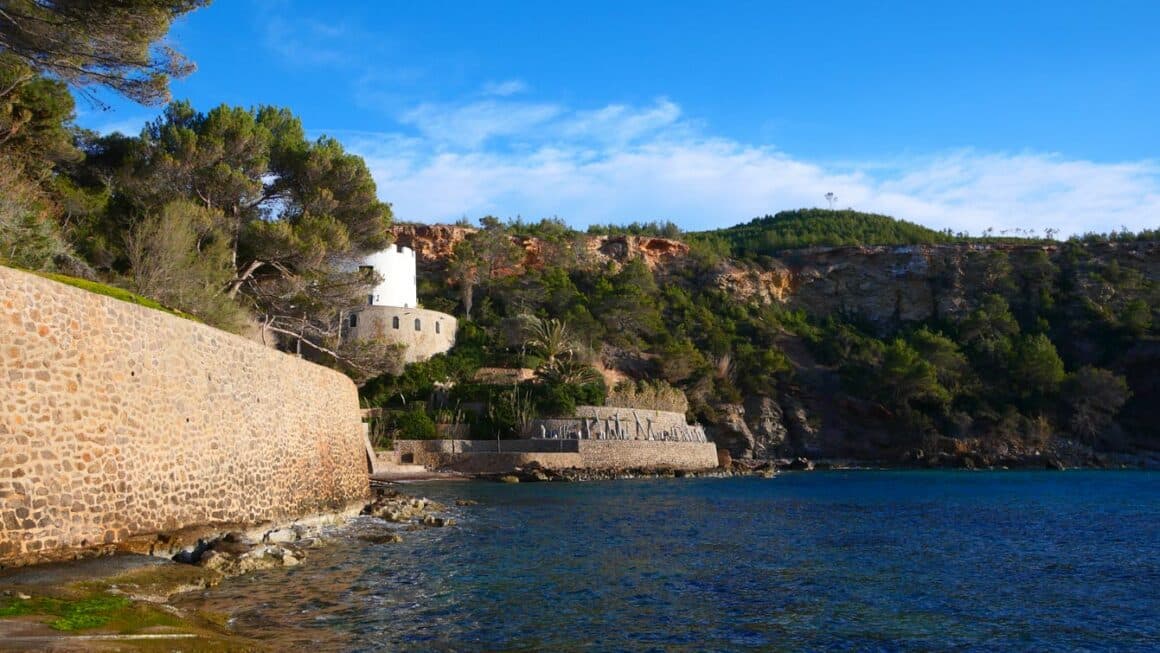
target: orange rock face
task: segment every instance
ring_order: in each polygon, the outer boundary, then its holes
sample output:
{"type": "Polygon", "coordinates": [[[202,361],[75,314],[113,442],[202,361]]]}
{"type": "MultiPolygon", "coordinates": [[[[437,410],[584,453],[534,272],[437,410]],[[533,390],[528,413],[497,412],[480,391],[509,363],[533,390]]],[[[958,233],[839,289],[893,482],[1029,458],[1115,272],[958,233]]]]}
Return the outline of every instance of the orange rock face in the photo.
{"type": "Polygon", "coordinates": [[[396,224],[391,229],[396,244],[413,249],[416,253],[417,260],[420,265],[441,261],[450,258],[456,245],[478,230],[474,228],[450,225],[396,224]]]}
{"type": "MultiPolygon", "coordinates": [[[[642,259],[650,269],[671,264],[688,254],[689,246],[681,241],[658,237],[621,235],[617,236],[588,236],[584,244],[589,259],[598,264],[610,262],[621,264],[636,259],[642,259]]],[[[456,245],[476,232],[476,228],[449,225],[399,224],[392,227],[395,242],[399,245],[412,248],[416,253],[418,264],[424,266],[438,265],[451,257],[456,245]]],[[[522,268],[538,268],[543,266],[551,246],[534,237],[512,238],[526,252],[522,268]]],[[[513,269],[506,272],[519,273],[520,269],[513,269]]]]}

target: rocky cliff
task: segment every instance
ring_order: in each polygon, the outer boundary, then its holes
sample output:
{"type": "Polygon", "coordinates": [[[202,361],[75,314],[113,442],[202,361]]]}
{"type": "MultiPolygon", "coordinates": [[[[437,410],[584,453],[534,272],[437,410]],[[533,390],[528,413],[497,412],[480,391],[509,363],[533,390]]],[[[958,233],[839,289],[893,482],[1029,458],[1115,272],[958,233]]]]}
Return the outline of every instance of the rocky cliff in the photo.
{"type": "MultiPolygon", "coordinates": [[[[689,245],[673,239],[645,236],[615,235],[611,236],[587,236],[582,240],[583,258],[594,264],[622,264],[630,260],[641,259],[653,270],[676,265],[689,253],[689,245]]],[[[418,266],[428,269],[438,269],[452,256],[455,246],[479,230],[475,228],[455,225],[429,225],[408,223],[392,226],[395,243],[416,250],[418,266]]],[[[524,267],[538,267],[544,264],[546,250],[550,249],[540,238],[512,236],[510,240],[525,250],[524,267]]]]}
{"type": "MultiPolygon", "coordinates": [[[[767,257],[758,262],[723,261],[698,283],[714,286],[735,296],[739,301],[761,305],[778,304],[819,317],[835,314],[857,317],[886,330],[901,323],[956,318],[973,309],[981,296],[1005,283],[1019,283],[1021,271],[1034,268],[1042,257],[1052,260],[1061,255],[1058,245],[959,244],[947,245],[818,247],[787,251],[777,258],[767,257]]],[[[583,236],[583,247],[589,263],[613,267],[638,258],[659,275],[670,276],[689,264],[690,246],[678,240],[651,236],[583,236]]],[[[438,270],[452,254],[454,246],[478,230],[467,226],[405,224],[392,228],[397,243],[414,248],[421,267],[438,270]]],[[[1145,241],[1091,245],[1087,248],[1096,258],[1118,262],[1141,272],[1148,280],[1160,277],[1160,242],[1145,241]]],[[[526,252],[524,267],[540,267],[544,262],[545,245],[537,238],[513,238],[526,252]]]]}

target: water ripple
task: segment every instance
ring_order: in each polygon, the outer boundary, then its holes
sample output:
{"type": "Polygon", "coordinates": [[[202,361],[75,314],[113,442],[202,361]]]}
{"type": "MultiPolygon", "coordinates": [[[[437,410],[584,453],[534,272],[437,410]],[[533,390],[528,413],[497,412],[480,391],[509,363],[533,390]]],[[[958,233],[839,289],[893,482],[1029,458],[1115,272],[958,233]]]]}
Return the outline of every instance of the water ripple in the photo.
{"type": "Polygon", "coordinates": [[[1160,650],[1160,475],[1152,473],[1048,473],[864,472],[789,474],[773,479],[720,479],[524,485],[480,484],[426,485],[415,488],[444,503],[463,496],[481,504],[456,510],[456,527],[406,532],[404,544],[371,544],[353,537],[362,529],[381,529],[383,525],[359,519],[334,546],[316,551],[306,565],[229,580],[218,588],[185,596],[182,606],[228,614],[233,628],[284,650],[308,647],[316,651],[441,650],[679,651],[788,650],[1160,650]]]}

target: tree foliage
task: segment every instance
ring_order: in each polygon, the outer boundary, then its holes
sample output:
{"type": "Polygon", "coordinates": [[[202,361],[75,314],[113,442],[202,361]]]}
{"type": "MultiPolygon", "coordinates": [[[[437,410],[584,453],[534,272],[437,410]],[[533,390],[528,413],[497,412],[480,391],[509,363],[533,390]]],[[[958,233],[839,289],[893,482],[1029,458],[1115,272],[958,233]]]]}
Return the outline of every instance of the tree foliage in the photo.
{"type": "MultiPolygon", "coordinates": [[[[168,78],[185,76],[193,70],[193,64],[162,41],[173,21],[193,10],[208,4],[208,0],[0,0],[0,53],[23,63],[28,72],[23,74],[24,81],[31,81],[36,74],[58,79],[86,93],[96,86],[106,87],[142,104],[158,104],[169,100],[168,78]]],[[[9,86],[0,86],[0,99],[13,88],[9,86]]]]}
{"type": "Polygon", "coordinates": [[[813,246],[930,244],[950,242],[955,239],[951,235],[887,216],[844,210],[803,209],[783,212],[754,219],[748,223],[713,232],[696,234],[694,238],[715,240],[720,239],[728,243],[732,257],[753,259],[763,255],[772,255],[782,250],[813,246]]]}

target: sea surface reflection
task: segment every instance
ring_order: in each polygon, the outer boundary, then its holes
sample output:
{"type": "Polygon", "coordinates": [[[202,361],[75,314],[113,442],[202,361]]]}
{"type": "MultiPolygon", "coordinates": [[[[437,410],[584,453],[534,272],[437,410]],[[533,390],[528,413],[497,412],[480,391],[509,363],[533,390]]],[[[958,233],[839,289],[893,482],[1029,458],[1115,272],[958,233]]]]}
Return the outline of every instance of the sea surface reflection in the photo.
{"type": "Polygon", "coordinates": [[[818,472],[785,474],[772,479],[692,479],[507,485],[474,483],[412,485],[405,489],[452,505],[456,498],[476,499],[480,505],[451,508],[456,526],[403,532],[404,543],[374,544],[359,538],[387,527],[362,517],[301,566],[253,574],[180,598],[181,607],[227,615],[232,627],[279,650],[352,651],[403,650],[800,650],[804,649],[963,650],[1160,649],[1160,474],[1140,472],[818,472]]]}

